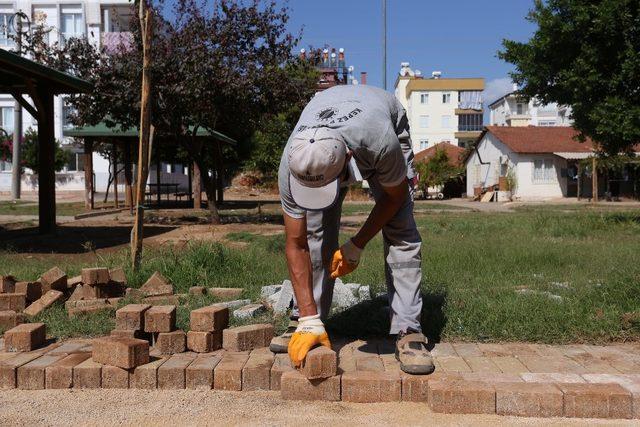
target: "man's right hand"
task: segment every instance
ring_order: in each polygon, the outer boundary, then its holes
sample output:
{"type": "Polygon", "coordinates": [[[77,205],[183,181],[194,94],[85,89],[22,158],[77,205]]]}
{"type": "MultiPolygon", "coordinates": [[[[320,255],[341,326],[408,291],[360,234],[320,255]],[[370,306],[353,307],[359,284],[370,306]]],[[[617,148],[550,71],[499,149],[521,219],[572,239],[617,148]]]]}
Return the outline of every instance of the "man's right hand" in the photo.
{"type": "Polygon", "coordinates": [[[331,346],[328,335],[325,330],[323,322],[320,319],[320,315],[316,315],[298,318],[298,326],[291,338],[288,348],[288,353],[292,362],[295,367],[300,367],[306,356],[309,351],[316,346],[321,345],[331,348],[331,346]]]}

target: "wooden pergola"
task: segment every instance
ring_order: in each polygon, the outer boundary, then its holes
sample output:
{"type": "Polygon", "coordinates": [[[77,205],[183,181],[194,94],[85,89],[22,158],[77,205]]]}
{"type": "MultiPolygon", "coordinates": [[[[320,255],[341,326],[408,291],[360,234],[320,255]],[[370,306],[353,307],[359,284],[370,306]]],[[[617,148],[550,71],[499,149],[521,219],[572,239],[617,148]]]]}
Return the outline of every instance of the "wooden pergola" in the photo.
{"type": "Polygon", "coordinates": [[[44,234],[54,232],[56,227],[55,178],[54,96],[64,94],[83,93],[88,92],[92,89],[92,85],[86,81],[35,62],[0,48],[0,93],[11,94],[38,122],[38,157],[39,161],[38,180],[39,222],[39,233],[44,234]],[[32,100],[33,106],[24,98],[25,94],[32,100]]]}
{"type": "MultiPolygon", "coordinates": [[[[85,184],[85,208],[94,209],[93,161],[92,155],[96,143],[106,143],[113,146],[114,158],[117,159],[116,151],[119,147],[123,153],[125,181],[125,204],[129,209],[133,209],[134,200],[133,189],[132,150],[137,145],[139,138],[138,128],[123,129],[118,126],[114,127],[109,127],[102,122],[94,126],[86,126],[63,130],[63,136],[77,138],[83,141],[85,184]]],[[[236,144],[235,140],[217,131],[211,132],[199,127],[196,136],[204,142],[212,142],[217,144],[219,154],[216,159],[217,178],[217,202],[222,201],[222,182],[221,178],[222,162],[220,145],[224,143],[229,144],[236,144]]],[[[189,195],[194,201],[194,207],[200,208],[200,202],[201,187],[200,174],[194,162],[189,169],[189,195]],[[191,174],[192,169],[197,173],[191,174]]],[[[154,147],[156,147],[156,182],[160,183],[160,160],[158,146],[172,137],[161,135],[154,136],[154,147]]],[[[118,207],[117,178],[117,172],[114,176],[114,192],[116,207],[118,207]]],[[[157,192],[158,206],[160,205],[160,193],[159,188],[157,192]]]]}

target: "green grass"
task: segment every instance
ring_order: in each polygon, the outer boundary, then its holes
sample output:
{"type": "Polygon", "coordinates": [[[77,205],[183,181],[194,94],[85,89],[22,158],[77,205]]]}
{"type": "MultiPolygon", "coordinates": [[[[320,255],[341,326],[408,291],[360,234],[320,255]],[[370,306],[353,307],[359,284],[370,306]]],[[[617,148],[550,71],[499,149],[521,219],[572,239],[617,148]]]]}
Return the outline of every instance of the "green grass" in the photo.
{"type": "MultiPolygon", "coordinates": [[[[38,204],[35,202],[19,201],[15,202],[9,201],[0,201],[0,215],[38,215],[38,204]]],[[[60,203],[56,204],[56,216],[73,216],[85,212],[84,203],[82,202],[70,202],[68,203],[60,203]]]]}
{"type": "MultiPolygon", "coordinates": [[[[423,275],[422,290],[424,295],[423,326],[429,336],[446,340],[527,341],[554,343],[581,342],[601,342],[640,339],[640,211],[568,211],[560,209],[520,210],[513,213],[451,212],[431,212],[418,216],[417,220],[423,239],[423,275]],[[549,298],[549,294],[560,296],[560,301],[549,298]],[[521,289],[528,289],[529,293],[517,293],[521,289]]],[[[138,287],[157,269],[174,283],[175,293],[183,293],[195,285],[245,288],[242,298],[258,299],[261,286],[280,282],[288,276],[284,255],[284,235],[264,236],[246,232],[227,234],[227,240],[247,243],[243,248],[230,247],[220,243],[192,243],[185,246],[145,250],[143,268],[136,274],[127,268],[127,251],[112,253],[98,260],[95,264],[110,266],[125,265],[130,286],[138,287]]],[[[334,314],[327,324],[331,331],[349,335],[384,334],[389,326],[384,299],[378,298],[343,312],[334,314]]],[[[358,269],[344,281],[371,285],[374,294],[385,290],[381,237],[377,237],[368,245],[358,269]]],[[[56,308],[43,314],[52,334],[63,336],[93,335],[110,330],[109,319],[100,317],[83,322],[66,319],[65,313],[56,308]]],[[[41,259],[0,253],[0,274],[13,274],[20,278],[34,279],[51,265],[41,259]]],[[[191,297],[178,312],[178,326],[186,327],[189,310],[213,302],[206,298],[191,297]]],[[[82,267],[69,256],[60,266],[73,275],[82,267]]],[[[284,327],[285,318],[276,320],[279,331],[284,327]]],[[[271,320],[267,315],[261,321],[271,320]]]]}

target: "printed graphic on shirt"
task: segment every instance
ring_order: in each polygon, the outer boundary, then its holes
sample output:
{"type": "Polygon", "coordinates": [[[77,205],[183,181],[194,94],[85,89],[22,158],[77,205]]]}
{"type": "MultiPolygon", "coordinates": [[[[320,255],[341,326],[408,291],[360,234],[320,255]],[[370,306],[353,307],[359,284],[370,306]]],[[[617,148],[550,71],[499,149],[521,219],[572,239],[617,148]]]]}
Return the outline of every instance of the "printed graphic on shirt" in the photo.
{"type": "Polygon", "coordinates": [[[363,109],[359,107],[353,107],[353,104],[361,104],[356,101],[345,101],[342,106],[326,106],[315,112],[314,116],[318,123],[311,125],[307,124],[299,126],[296,130],[298,132],[311,128],[311,129],[324,126],[333,125],[339,123],[345,123],[351,119],[363,113],[363,109]],[[345,110],[348,112],[343,113],[345,110]]]}

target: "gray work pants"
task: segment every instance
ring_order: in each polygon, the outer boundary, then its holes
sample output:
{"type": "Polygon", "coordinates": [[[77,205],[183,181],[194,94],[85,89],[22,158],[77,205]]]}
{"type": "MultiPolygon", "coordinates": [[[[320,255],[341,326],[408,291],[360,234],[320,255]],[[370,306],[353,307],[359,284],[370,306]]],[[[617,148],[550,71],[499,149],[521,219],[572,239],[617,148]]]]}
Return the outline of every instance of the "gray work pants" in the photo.
{"type": "MultiPolygon", "coordinates": [[[[413,215],[413,189],[397,213],[382,229],[384,244],[385,272],[391,319],[390,334],[396,334],[409,328],[421,331],[420,320],[422,305],[420,289],[421,277],[421,240],[413,215]]],[[[307,236],[313,272],[313,292],[318,311],[322,319],[326,319],[330,311],[333,293],[334,280],[330,279],[330,267],[332,256],[339,246],[338,238],[342,204],[347,189],[345,188],[334,206],[324,211],[307,212],[307,236]]],[[[369,179],[369,184],[376,200],[382,196],[382,188],[375,179],[369,179]]],[[[297,307],[294,308],[293,316],[297,316],[297,307]]]]}

